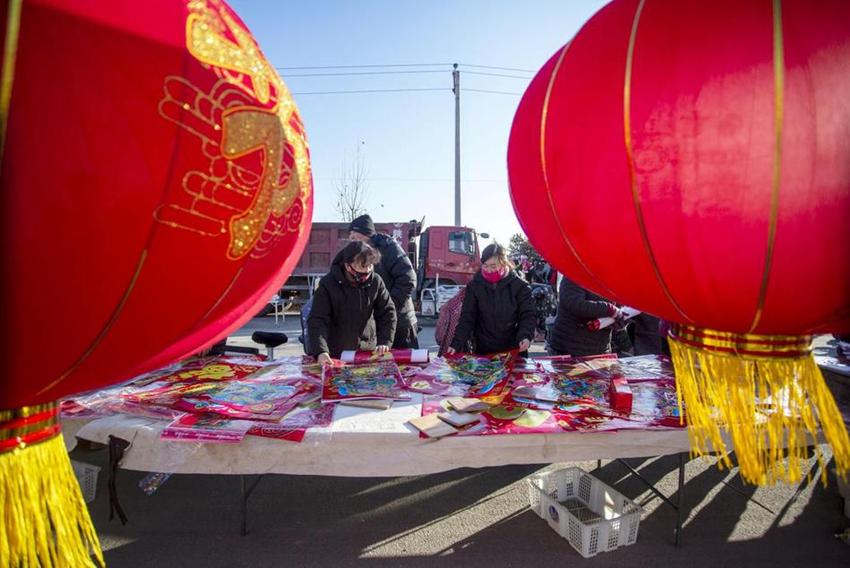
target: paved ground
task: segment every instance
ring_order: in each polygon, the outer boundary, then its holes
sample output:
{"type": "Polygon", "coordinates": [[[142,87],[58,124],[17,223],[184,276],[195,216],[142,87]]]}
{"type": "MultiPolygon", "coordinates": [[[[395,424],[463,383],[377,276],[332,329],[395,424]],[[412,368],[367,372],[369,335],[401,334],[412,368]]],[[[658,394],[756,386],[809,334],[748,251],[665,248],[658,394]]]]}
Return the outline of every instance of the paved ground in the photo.
{"type": "MultiPolygon", "coordinates": [[[[103,466],[96,500],[89,505],[110,567],[352,566],[433,566],[440,562],[452,566],[636,566],[706,568],[729,566],[801,567],[806,566],[850,566],[850,547],[832,535],[849,527],[831,470],[829,487],[807,480],[797,486],[758,488],[743,486],[734,472],[719,471],[710,459],[687,462],[684,496],[688,511],[682,548],[673,547],[674,513],[617,462],[605,462],[596,475],[645,506],[636,544],[585,560],[529,509],[525,477],[546,466],[514,466],[457,470],[428,476],[364,479],[276,475],[264,477],[249,501],[249,535],[240,537],[241,502],[238,476],[175,475],[150,497],[137,488],[143,473],[120,471],[118,487],[131,522],[109,521],[105,473],[106,450],[75,450],[71,457],[103,466]]],[[[664,495],[675,497],[677,485],[677,457],[628,460],[648,479],[656,483],[664,495]]],[[[232,342],[245,343],[255,328],[275,328],[273,318],[257,318],[235,335],[232,342]]],[[[294,316],[277,327],[289,333],[300,328],[294,316]]],[[[423,346],[433,345],[433,327],[424,328],[423,346]]],[[[290,334],[294,342],[277,353],[298,352],[297,333],[290,334]]],[[[597,466],[594,462],[578,464],[589,470],[597,466]]],[[[811,472],[816,478],[820,470],[812,461],[811,472]]]]}

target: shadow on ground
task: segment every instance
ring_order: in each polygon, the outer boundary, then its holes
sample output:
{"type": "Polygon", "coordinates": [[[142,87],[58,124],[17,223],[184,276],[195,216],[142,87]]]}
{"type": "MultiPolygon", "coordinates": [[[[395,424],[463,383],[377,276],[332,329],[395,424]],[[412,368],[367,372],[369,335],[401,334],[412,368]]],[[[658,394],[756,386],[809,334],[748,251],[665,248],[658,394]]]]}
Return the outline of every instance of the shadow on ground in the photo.
{"type": "MultiPolygon", "coordinates": [[[[311,476],[270,475],[264,477],[249,500],[248,535],[240,537],[241,515],[240,479],[236,476],[176,475],[149,498],[138,487],[142,472],[119,471],[119,492],[130,522],[123,527],[117,519],[109,522],[105,474],[105,451],[74,450],[73,458],[103,466],[98,497],[90,506],[110,567],[171,566],[345,566],[359,564],[402,566],[433,566],[437,561],[466,566],[562,566],[568,564],[593,566],[714,567],[727,565],[785,567],[850,565],[850,548],[832,535],[848,526],[832,477],[829,488],[807,480],[796,486],[757,488],[744,485],[733,472],[718,470],[709,459],[688,461],[684,494],[687,512],[681,549],[672,546],[676,514],[617,461],[606,462],[593,474],[645,506],[636,544],[585,560],[529,509],[525,477],[545,466],[513,466],[458,470],[426,476],[370,479],[311,476]]],[[[628,460],[629,464],[675,502],[678,477],[678,456],[628,460]]],[[[592,471],[597,462],[578,464],[592,471]]]]}

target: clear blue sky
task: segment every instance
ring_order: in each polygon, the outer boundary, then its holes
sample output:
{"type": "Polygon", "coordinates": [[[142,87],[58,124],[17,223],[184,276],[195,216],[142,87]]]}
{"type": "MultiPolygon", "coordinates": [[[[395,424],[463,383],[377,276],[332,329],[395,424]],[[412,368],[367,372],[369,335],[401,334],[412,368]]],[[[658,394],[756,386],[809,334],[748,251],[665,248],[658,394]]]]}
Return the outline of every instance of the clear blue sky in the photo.
{"type": "MultiPolygon", "coordinates": [[[[253,32],[268,59],[276,67],[457,63],[534,70],[539,69],[605,2],[593,0],[358,0],[275,1],[271,0],[230,0],[231,5],[253,32]]],[[[359,145],[368,170],[369,188],[368,207],[375,221],[403,221],[424,216],[427,224],[454,224],[454,100],[451,90],[451,66],[428,67],[443,72],[352,76],[294,77],[298,74],[367,71],[371,69],[281,70],[282,77],[294,94],[306,126],[311,150],[315,187],[315,221],[338,221],[335,205],[335,183],[343,158],[353,159],[359,145]],[[443,91],[311,95],[298,93],[349,90],[443,87],[443,91]]],[[[506,243],[510,235],[520,230],[508,195],[506,157],[509,130],[520,96],[464,91],[474,89],[524,93],[532,74],[461,66],[461,143],[462,223],[506,243]],[[521,75],[522,79],[472,74],[468,71],[521,75]]],[[[398,67],[379,70],[425,70],[421,67],[398,67]]]]}

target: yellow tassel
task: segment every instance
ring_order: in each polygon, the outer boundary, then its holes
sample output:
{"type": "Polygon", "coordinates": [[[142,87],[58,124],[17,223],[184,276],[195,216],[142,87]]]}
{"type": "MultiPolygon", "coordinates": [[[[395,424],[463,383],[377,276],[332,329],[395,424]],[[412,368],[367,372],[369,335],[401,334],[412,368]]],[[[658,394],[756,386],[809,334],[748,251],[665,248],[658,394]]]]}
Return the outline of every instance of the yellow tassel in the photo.
{"type": "Polygon", "coordinates": [[[0,567],[29,568],[75,567],[105,565],[97,536],[72,468],[61,436],[55,436],[45,441],[0,453],[0,511],[4,520],[0,529],[0,567]]]}
{"type": "Polygon", "coordinates": [[[822,453],[816,443],[819,429],[832,448],[838,474],[844,478],[850,469],[850,441],[839,410],[810,352],[801,354],[788,347],[779,349],[746,342],[758,337],[763,340],[766,336],[738,336],[733,340],[717,341],[714,335],[710,346],[704,335],[698,338],[707,345],[699,345],[694,341],[698,336],[681,333],[671,333],[670,348],[675,369],[680,408],[687,419],[692,454],[698,456],[718,452],[720,467],[733,467],[723,434],[731,438],[742,478],[749,483],[764,485],[781,481],[796,483],[801,480],[802,462],[807,458],[809,446],[813,446],[814,453],[821,467],[821,479],[826,485],[826,469],[822,453]],[[738,349],[762,349],[765,355],[742,354],[738,349]]]}

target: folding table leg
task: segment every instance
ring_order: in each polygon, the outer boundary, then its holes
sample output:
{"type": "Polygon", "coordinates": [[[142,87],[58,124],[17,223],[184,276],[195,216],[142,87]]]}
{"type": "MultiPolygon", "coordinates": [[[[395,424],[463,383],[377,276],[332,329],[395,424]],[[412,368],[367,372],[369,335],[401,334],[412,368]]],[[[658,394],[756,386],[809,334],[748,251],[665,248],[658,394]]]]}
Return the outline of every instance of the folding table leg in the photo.
{"type": "Polygon", "coordinates": [[[684,469],[686,461],[685,458],[686,453],[680,453],[679,456],[678,486],[676,510],[677,520],[675,536],[675,545],[677,548],[681,546],[681,541],[682,527],[684,512],[684,469]]]}
{"type": "Polygon", "coordinates": [[[121,438],[109,434],[108,442],[109,464],[108,470],[109,508],[110,506],[109,521],[113,519],[115,514],[117,514],[122,524],[126,525],[128,519],[120,503],[118,494],[117,483],[117,472],[126,450],[130,447],[131,443],[121,438]]]}
{"type": "Polygon", "coordinates": [[[247,523],[248,507],[247,505],[248,499],[264,475],[260,475],[249,484],[246,484],[246,479],[248,476],[244,475],[240,475],[241,497],[241,536],[247,536],[247,523]]]}
{"type": "Polygon", "coordinates": [[[631,466],[623,459],[618,459],[619,462],[629,470],[629,472],[645,484],[650,491],[651,491],[665,503],[671,507],[676,511],[675,546],[678,547],[681,545],[681,537],[684,512],[684,467],[686,462],[685,453],[679,453],[678,480],[678,485],[677,498],[675,503],[669,498],[664,495],[656,488],[654,484],[645,478],[635,469],[631,466]]]}

